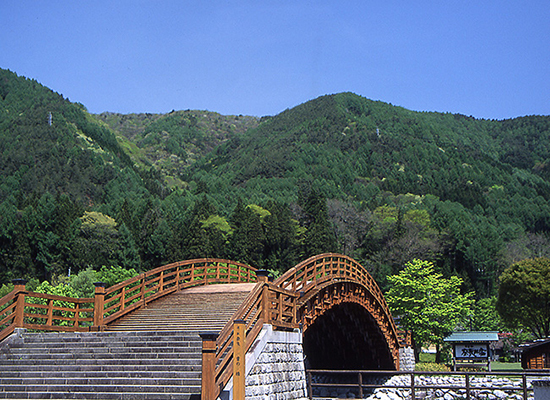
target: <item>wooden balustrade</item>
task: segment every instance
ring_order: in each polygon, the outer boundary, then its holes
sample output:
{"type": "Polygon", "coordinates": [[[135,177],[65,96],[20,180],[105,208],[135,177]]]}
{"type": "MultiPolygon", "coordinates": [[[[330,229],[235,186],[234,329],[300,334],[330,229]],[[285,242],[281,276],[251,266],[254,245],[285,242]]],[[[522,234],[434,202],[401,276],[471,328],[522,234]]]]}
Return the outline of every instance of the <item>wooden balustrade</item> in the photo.
{"type": "Polygon", "coordinates": [[[13,291],[0,300],[0,328],[0,340],[2,340],[13,332],[15,328],[25,328],[38,330],[61,331],[88,331],[93,324],[94,298],[76,298],[24,291],[24,284],[16,284],[13,291]]]}
{"type": "Polygon", "coordinates": [[[108,324],[134,310],[142,307],[150,302],[173,292],[194,286],[223,283],[240,283],[257,281],[256,269],[244,264],[227,260],[215,259],[195,259],[169,264],[152,270],[106,289],[104,297],[103,324],[108,324]]]}
{"type": "Polygon", "coordinates": [[[275,328],[294,329],[299,327],[296,315],[296,305],[300,294],[280,288],[266,279],[262,280],[253,290],[221,331],[217,341],[215,382],[218,389],[215,393],[216,398],[219,394],[219,390],[225,386],[233,374],[233,321],[238,320],[244,321],[245,327],[245,353],[251,347],[261,330],[264,324],[272,324],[275,328]]]}
{"type": "Polygon", "coordinates": [[[0,341],[12,334],[15,328],[27,328],[36,330],[61,331],[79,331],[102,330],[105,325],[150,302],[175,291],[194,286],[210,284],[256,282],[256,269],[241,263],[219,259],[198,259],[179,262],[156,268],[108,288],[100,283],[96,284],[95,297],[80,299],[25,291],[25,280],[15,280],[12,292],[0,299],[0,341]]]}
{"type": "MultiPolygon", "coordinates": [[[[301,296],[297,304],[299,308],[315,296],[325,287],[341,282],[349,282],[359,284],[368,291],[368,296],[362,296],[361,302],[369,303],[369,311],[376,319],[390,347],[394,360],[398,363],[398,350],[400,343],[396,327],[382,292],[372,277],[364,267],[348,256],[332,253],[327,253],[312,257],[300,263],[286,272],[273,283],[279,287],[291,291],[300,292],[301,296]],[[374,300],[374,304],[370,304],[370,299],[374,300]]],[[[304,318],[312,316],[304,314],[304,318]]]]}
{"type": "MultiPolygon", "coordinates": [[[[267,275],[247,265],[226,260],[212,259],[189,260],[166,265],[144,273],[108,288],[97,282],[94,298],[81,299],[26,292],[24,283],[19,282],[11,293],[0,300],[0,341],[11,334],[17,326],[40,330],[77,331],[101,330],[108,324],[134,310],[145,306],[150,302],[176,291],[195,286],[209,284],[259,282],[219,334],[214,345],[210,344],[204,355],[215,374],[209,384],[209,396],[216,398],[233,374],[233,320],[243,320],[245,336],[245,351],[249,350],[265,323],[280,329],[294,329],[299,327],[301,317],[297,312],[304,303],[323,288],[336,283],[352,282],[360,285],[371,293],[365,299],[392,348],[399,342],[394,323],[381,291],[366,269],[347,256],[329,253],[310,258],[288,271],[273,283],[268,281],[267,275]]],[[[336,292],[333,298],[339,301],[340,293],[336,292]]]]}

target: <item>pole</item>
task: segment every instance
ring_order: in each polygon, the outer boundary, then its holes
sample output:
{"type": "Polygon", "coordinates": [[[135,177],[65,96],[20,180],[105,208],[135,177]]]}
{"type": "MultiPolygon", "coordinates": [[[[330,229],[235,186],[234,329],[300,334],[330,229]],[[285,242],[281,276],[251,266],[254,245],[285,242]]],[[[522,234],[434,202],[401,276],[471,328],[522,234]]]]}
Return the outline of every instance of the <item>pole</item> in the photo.
{"type": "Polygon", "coordinates": [[[235,320],[233,327],[233,396],[233,400],[245,400],[245,380],[246,376],[245,359],[245,354],[246,350],[245,345],[245,329],[246,325],[244,320],[235,320]]]}
{"type": "Polygon", "coordinates": [[[216,400],[217,393],[216,392],[216,388],[215,367],[217,346],[216,342],[218,335],[217,333],[201,333],[200,336],[202,340],[202,368],[201,391],[201,400],[216,400]]]}
{"type": "Polygon", "coordinates": [[[103,322],[104,304],[104,300],[106,284],[102,282],[94,282],[95,289],[94,304],[94,315],[93,330],[100,331],[102,330],[103,322]]]}

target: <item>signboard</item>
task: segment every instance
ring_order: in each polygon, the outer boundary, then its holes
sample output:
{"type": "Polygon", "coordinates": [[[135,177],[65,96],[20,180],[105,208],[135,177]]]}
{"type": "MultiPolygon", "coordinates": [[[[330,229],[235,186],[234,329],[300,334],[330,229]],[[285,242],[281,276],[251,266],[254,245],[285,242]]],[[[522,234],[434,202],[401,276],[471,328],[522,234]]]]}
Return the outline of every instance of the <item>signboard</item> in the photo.
{"type": "Polygon", "coordinates": [[[464,344],[454,344],[455,359],[488,359],[489,357],[488,344],[464,344]]]}

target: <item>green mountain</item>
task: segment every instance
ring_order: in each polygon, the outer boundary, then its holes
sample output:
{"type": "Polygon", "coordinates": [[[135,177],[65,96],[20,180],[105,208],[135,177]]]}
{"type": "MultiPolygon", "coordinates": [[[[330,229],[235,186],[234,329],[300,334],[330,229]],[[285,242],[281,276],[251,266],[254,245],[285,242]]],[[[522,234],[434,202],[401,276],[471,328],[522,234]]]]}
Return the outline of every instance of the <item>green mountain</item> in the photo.
{"type": "Polygon", "coordinates": [[[127,115],[112,113],[103,113],[96,116],[116,133],[122,145],[134,161],[143,168],[153,167],[162,171],[166,185],[175,188],[186,187],[186,183],[180,179],[186,168],[230,138],[240,136],[249,129],[257,126],[258,118],[246,116],[224,116],[217,113],[206,111],[187,110],[185,111],[173,111],[167,114],[131,114],[127,115]]]}
{"type": "Polygon", "coordinates": [[[123,190],[127,193],[143,194],[143,184],[128,155],[119,144],[114,134],[108,129],[98,124],[82,105],[70,102],[62,96],[46,88],[35,81],[21,77],[7,70],[0,69],[0,202],[12,196],[27,196],[34,193],[39,196],[44,193],[65,194],[71,199],[86,205],[101,204],[118,195],[118,191],[123,190]]]}
{"type": "Polygon", "coordinates": [[[320,97],[271,117],[224,116],[208,111],[176,111],[166,114],[89,114],[83,105],[72,103],[37,82],[0,69],[0,284],[17,277],[48,279],[106,265],[143,270],[177,260],[201,257],[225,257],[281,272],[310,255],[333,250],[350,255],[366,265],[382,287],[387,287],[386,276],[400,270],[407,261],[417,258],[433,261],[444,275],[458,274],[465,279],[465,289],[474,289],[481,298],[495,293],[500,272],[512,262],[533,256],[550,255],[550,116],[532,116],[501,121],[480,120],[456,114],[420,113],[346,93],[320,97]]]}
{"type": "Polygon", "coordinates": [[[208,157],[200,161],[194,171],[213,172],[213,179],[228,181],[233,185],[258,188],[256,182],[263,181],[267,194],[276,189],[284,189],[284,196],[297,195],[296,187],[303,181],[315,186],[328,197],[370,201],[373,195],[381,191],[422,195],[433,194],[441,199],[459,202],[468,208],[489,205],[494,186],[502,186],[507,196],[532,191],[547,200],[550,194],[548,182],[550,175],[550,118],[537,116],[501,121],[476,120],[462,115],[414,112],[380,102],[372,101],[350,93],[319,97],[271,118],[265,118],[257,128],[249,130],[245,136],[230,139],[208,157]]]}
{"type": "MultiPolygon", "coordinates": [[[[202,182],[212,196],[222,193],[234,193],[258,203],[272,198],[282,202],[303,204],[304,193],[316,191],[329,200],[329,213],[339,242],[339,248],[371,264],[380,280],[412,257],[435,259],[448,272],[460,273],[481,293],[493,293],[499,272],[513,260],[532,255],[549,254],[550,206],[549,162],[550,116],[535,116],[502,121],[479,120],[456,114],[420,113],[363,98],[349,92],[317,98],[273,117],[263,118],[259,126],[248,131],[244,136],[230,139],[189,169],[188,179],[202,182]],[[339,220],[353,223],[363,221],[363,228],[350,233],[338,225],[339,220]],[[353,205],[347,212],[330,209],[334,202],[353,205]],[[543,243],[536,251],[537,242],[543,243]]],[[[219,202],[230,201],[231,196],[223,195],[219,202]]]]}

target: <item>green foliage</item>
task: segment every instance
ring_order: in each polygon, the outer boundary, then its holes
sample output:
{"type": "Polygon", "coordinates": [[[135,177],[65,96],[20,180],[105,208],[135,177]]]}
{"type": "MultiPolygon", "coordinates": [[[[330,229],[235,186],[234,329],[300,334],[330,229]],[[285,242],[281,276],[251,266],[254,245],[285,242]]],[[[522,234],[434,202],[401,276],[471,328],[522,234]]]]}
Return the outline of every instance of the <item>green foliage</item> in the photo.
{"type": "Polygon", "coordinates": [[[0,298],[1,298],[12,292],[14,288],[13,284],[9,283],[10,284],[3,284],[0,288],[0,298]]]}
{"type": "Polygon", "coordinates": [[[447,372],[451,371],[450,367],[444,364],[438,363],[432,363],[420,362],[415,364],[415,371],[419,371],[440,372],[447,372]]]}
{"type": "Polygon", "coordinates": [[[522,259],[550,255],[550,117],[532,116],[503,121],[478,120],[461,115],[415,112],[348,93],[323,96],[271,117],[224,116],[208,111],[175,111],[165,114],[88,114],[83,105],[72,103],[37,82],[0,69],[0,284],[18,278],[49,280],[56,276],[112,265],[142,271],[173,261],[204,256],[230,258],[282,272],[311,254],[336,250],[351,256],[365,265],[385,291],[390,287],[386,277],[395,274],[415,258],[431,261],[444,277],[461,276],[464,290],[475,290],[480,299],[497,295],[498,277],[507,266],[522,259]],[[51,111],[53,124],[47,123],[51,111]],[[105,220],[90,217],[104,215],[105,220]]]}
{"type": "Polygon", "coordinates": [[[108,288],[116,284],[124,281],[138,275],[137,271],[133,269],[126,269],[122,267],[118,266],[102,266],[100,270],[96,274],[97,281],[105,283],[108,288]]]}
{"type": "MultiPolygon", "coordinates": [[[[69,285],[65,283],[60,283],[54,286],[47,281],[43,281],[34,291],[34,292],[66,297],[70,297],[74,298],[77,297],[77,292],[69,285]]],[[[68,302],[68,301],[54,300],[52,305],[55,307],[70,308],[74,307],[73,303],[68,302]]],[[[54,310],[52,315],[66,318],[70,318],[74,317],[74,312],[54,310]]],[[[54,319],[52,322],[55,325],[66,326],[73,325],[72,321],[54,319]]],[[[36,314],[46,314],[46,309],[42,308],[32,308],[30,312],[36,314]]],[[[44,318],[31,318],[30,323],[41,324],[45,322],[44,318]]],[[[47,299],[36,298],[31,301],[36,304],[47,304],[47,299]]]]}
{"type": "Polygon", "coordinates": [[[496,309],[497,299],[496,295],[488,298],[478,299],[473,307],[473,314],[471,317],[469,324],[470,330],[477,331],[503,331],[503,323],[496,309]]]}
{"type": "Polygon", "coordinates": [[[95,289],[94,283],[99,281],[98,280],[96,271],[91,268],[88,268],[81,271],[77,274],[71,276],[69,285],[71,286],[76,294],[76,297],[83,298],[89,298],[94,297],[95,289]]]}
{"type": "Polygon", "coordinates": [[[511,327],[525,327],[537,338],[547,338],[550,334],[550,258],[535,258],[521,261],[510,266],[500,277],[500,285],[497,304],[497,309],[504,322],[511,327]]]}
{"type": "Polygon", "coordinates": [[[441,274],[434,271],[434,265],[429,262],[418,260],[410,261],[399,274],[388,277],[391,287],[386,296],[387,303],[393,315],[397,317],[401,326],[405,329],[411,331],[413,339],[417,348],[430,344],[435,344],[439,347],[443,343],[443,339],[464,322],[470,313],[474,302],[472,298],[473,293],[461,294],[460,289],[463,280],[453,275],[448,279],[444,278],[441,274]]]}
{"type": "Polygon", "coordinates": [[[77,297],[76,291],[74,290],[72,286],[65,283],[61,283],[54,286],[47,281],[43,281],[33,292],[39,293],[43,293],[60,296],[69,297],[77,297]]]}

